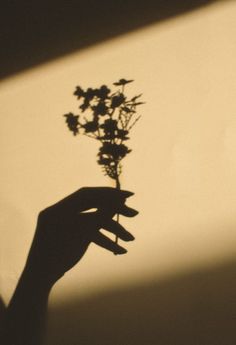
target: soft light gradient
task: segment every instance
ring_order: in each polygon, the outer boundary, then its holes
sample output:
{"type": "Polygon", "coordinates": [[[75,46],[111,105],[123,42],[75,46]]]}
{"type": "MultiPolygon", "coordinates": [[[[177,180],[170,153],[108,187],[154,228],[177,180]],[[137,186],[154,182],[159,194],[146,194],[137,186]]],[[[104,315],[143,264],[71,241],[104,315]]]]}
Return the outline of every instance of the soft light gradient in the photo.
{"type": "Polygon", "coordinates": [[[9,300],[24,264],[33,235],[38,212],[44,208],[83,186],[112,186],[112,181],[103,175],[96,161],[98,144],[87,138],[73,137],[66,127],[62,115],[70,110],[76,112],[77,102],[72,94],[76,85],[97,87],[105,83],[109,85],[122,77],[136,79],[128,89],[131,96],[142,92],[146,105],[140,107],[142,118],[133,131],[129,145],[134,151],[124,161],[123,175],[121,181],[123,188],[136,192],[129,204],[140,211],[140,215],[134,219],[121,219],[122,223],[136,236],[136,241],[127,245],[129,253],[122,257],[118,257],[92,245],[82,262],[70,272],[56,286],[51,297],[51,303],[62,302],[67,294],[81,295],[94,293],[101,289],[115,285],[127,285],[154,275],[162,278],[177,272],[226,261],[235,254],[236,236],[236,113],[235,95],[236,91],[236,2],[224,1],[158,25],[154,25],[41,66],[2,82],[0,89],[1,119],[1,231],[0,235],[1,251],[1,291],[5,300],[9,300]]]}

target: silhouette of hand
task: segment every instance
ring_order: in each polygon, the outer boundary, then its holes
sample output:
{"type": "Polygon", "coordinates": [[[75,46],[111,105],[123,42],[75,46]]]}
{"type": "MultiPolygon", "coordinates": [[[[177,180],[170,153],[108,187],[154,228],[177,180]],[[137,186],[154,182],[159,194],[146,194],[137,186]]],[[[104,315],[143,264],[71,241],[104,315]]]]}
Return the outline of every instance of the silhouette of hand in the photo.
{"type": "Polygon", "coordinates": [[[52,206],[48,207],[39,214],[36,231],[29,254],[26,266],[29,271],[34,273],[42,279],[53,284],[60,278],[80,260],[86,251],[90,243],[93,242],[102,247],[116,254],[123,254],[127,252],[124,248],[107,237],[98,230],[104,229],[114,234],[124,241],[130,241],[135,238],[117,222],[112,219],[116,213],[129,217],[135,216],[138,212],[130,208],[125,205],[126,198],[130,197],[133,193],[116,189],[105,187],[83,188],[65,198],[52,206]],[[93,207],[97,211],[90,212],[93,207]]]}

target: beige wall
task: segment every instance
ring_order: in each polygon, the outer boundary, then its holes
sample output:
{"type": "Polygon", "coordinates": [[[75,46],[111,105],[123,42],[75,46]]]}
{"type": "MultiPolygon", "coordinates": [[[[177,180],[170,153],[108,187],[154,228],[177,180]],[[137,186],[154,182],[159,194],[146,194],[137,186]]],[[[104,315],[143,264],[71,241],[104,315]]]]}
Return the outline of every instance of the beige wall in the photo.
{"type": "Polygon", "coordinates": [[[234,1],[221,1],[216,4],[192,13],[124,36],[37,68],[2,82],[0,89],[1,119],[1,231],[0,235],[1,251],[1,292],[5,300],[9,299],[23,266],[34,231],[37,213],[42,209],[82,186],[112,185],[111,181],[104,177],[96,161],[97,146],[91,139],[72,137],[67,130],[61,115],[71,110],[76,111],[76,101],[72,94],[75,86],[99,86],[104,83],[110,84],[121,77],[134,78],[135,82],[129,89],[131,95],[142,92],[147,103],[141,110],[142,119],[133,130],[130,143],[133,152],[124,162],[123,187],[137,192],[130,205],[140,210],[140,215],[135,219],[121,221],[136,235],[136,241],[127,245],[129,254],[119,258],[92,246],[79,266],[74,269],[55,288],[51,301],[61,300],[68,294],[90,294],[106,285],[129,284],[135,280],[143,280],[147,276],[163,277],[177,272],[224,261],[234,255],[236,240],[236,177],[236,104],[235,100],[236,84],[236,26],[235,21],[236,5],[234,1]]]}

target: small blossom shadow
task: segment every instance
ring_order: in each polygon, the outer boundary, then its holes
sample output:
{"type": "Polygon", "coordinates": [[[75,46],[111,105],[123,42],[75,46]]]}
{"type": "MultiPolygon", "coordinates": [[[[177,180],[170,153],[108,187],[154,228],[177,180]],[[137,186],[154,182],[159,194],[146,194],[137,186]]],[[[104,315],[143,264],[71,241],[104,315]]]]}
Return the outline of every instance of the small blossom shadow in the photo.
{"type": "Polygon", "coordinates": [[[131,151],[125,143],[129,138],[129,133],[140,117],[137,113],[137,106],[145,103],[139,101],[142,94],[135,96],[129,100],[125,94],[125,86],[134,80],[121,79],[117,82],[114,82],[115,91],[111,91],[105,84],[98,88],[88,88],[85,90],[78,85],[74,93],[79,102],[79,108],[82,114],[76,114],[71,113],[65,114],[66,122],[69,129],[75,136],[80,134],[85,135],[100,141],[101,145],[98,154],[98,164],[102,166],[105,174],[116,181],[116,187],[120,189],[119,177],[122,171],[121,160],[131,151]]]}

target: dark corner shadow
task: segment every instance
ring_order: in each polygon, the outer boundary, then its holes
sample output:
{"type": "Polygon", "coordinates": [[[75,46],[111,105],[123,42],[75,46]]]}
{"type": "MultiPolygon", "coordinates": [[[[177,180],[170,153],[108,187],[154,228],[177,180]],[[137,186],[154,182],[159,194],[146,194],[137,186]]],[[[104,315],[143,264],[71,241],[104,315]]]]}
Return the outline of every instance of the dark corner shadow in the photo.
{"type": "Polygon", "coordinates": [[[92,298],[84,300],[70,300],[66,306],[65,302],[50,312],[49,325],[50,333],[46,341],[47,345],[122,345],[236,345],[236,301],[235,297],[236,285],[236,261],[217,268],[211,268],[177,276],[161,282],[154,278],[142,284],[125,289],[119,289],[104,293],[92,298]]]}
{"type": "Polygon", "coordinates": [[[149,24],[163,20],[189,11],[204,5],[207,5],[217,0],[149,0],[145,1],[129,0],[115,0],[117,1],[105,0],[95,1],[89,0],[85,1],[77,0],[49,0],[41,1],[26,0],[22,1],[4,1],[1,7],[0,22],[0,44],[1,54],[0,65],[1,63],[0,76],[2,78],[25,69],[60,56],[116,36],[143,26],[149,24]]]}
{"type": "Polygon", "coordinates": [[[6,308],[2,298],[0,294],[0,334],[1,332],[1,326],[3,322],[3,319],[6,308]]]}
{"type": "Polygon", "coordinates": [[[6,307],[5,306],[5,305],[1,296],[0,294],[0,320],[1,320],[6,307]]]}

